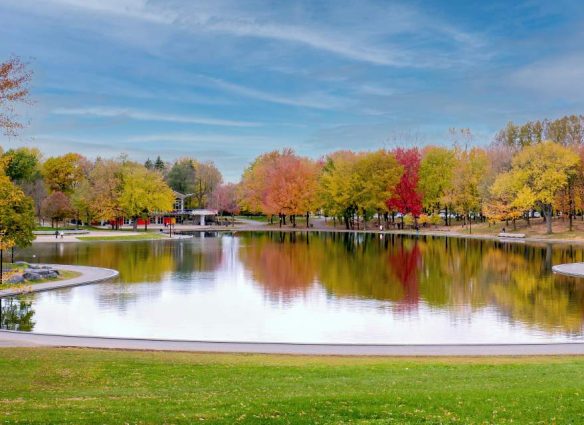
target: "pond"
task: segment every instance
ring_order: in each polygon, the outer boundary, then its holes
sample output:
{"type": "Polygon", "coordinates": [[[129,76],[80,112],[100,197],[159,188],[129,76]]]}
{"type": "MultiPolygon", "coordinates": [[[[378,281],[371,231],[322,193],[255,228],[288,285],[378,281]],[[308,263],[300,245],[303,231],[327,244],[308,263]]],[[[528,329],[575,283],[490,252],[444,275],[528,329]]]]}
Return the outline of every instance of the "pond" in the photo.
{"type": "Polygon", "coordinates": [[[553,275],[551,265],[584,260],[584,249],[568,245],[530,244],[441,237],[318,233],[243,232],[232,234],[197,233],[194,238],[176,241],[62,243],[40,244],[19,253],[19,258],[30,261],[36,258],[42,262],[101,266],[120,270],[120,276],[116,281],[39,293],[2,301],[2,324],[3,328],[59,334],[218,341],[393,344],[398,343],[505,343],[563,341],[584,341],[584,280],[553,275]]]}

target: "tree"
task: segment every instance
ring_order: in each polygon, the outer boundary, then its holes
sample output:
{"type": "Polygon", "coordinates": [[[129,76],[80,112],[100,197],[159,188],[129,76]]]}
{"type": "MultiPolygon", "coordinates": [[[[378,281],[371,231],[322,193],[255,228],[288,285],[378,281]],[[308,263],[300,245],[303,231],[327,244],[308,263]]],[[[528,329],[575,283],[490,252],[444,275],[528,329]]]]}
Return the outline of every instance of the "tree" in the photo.
{"type": "MultiPolygon", "coordinates": [[[[475,148],[458,151],[457,165],[454,173],[453,196],[453,203],[456,211],[462,215],[466,222],[467,218],[470,227],[472,225],[472,220],[474,215],[481,212],[483,197],[484,193],[481,189],[484,178],[487,175],[489,166],[488,157],[484,149],[475,148]]],[[[472,232],[472,227],[468,229],[472,232]]]]}
{"type": "Polygon", "coordinates": [[[160,172],[164,172],[165,168],[166,170],[166,165],[159,155],[154,163],[154,169],[160,172]]]}
{"type": "Polygon", "coordinates": [[[119,200],[121,209],[127,217],[132,218],[134,230],[137,230],[137,220],[141,217],[147,219],[152,212],[163,212],[171,210],[175,199],[174,193],[163,180],[162,176],[158,172],[149,170],[138,164],[126,164],[124,167],[122,188],[119,200]]]}
{"type": "Polygon", "coordinates": [[[20,188],[11,182],[7,176],[0,174],[0,284],[2,273],[2,256],[4,250],[14,248],[15,246],[22,247],[29,246],[34,238],[33,231],[36,224],[32,200],[24,194],[20,188]]]}
{"type": "Polygon", "coordinates": [[[55,191],[44,200],[41,206],[41,214],[46,219],[50,219],[53,226],[58,228],[60,222],[68,218],[70,218],[74,215],[74,211],[71,205],[69,198],[63,192],[55,191]]]}
{"type": "Polygon", "coordinates": [[[222,175],[213,162],[210,161],[205,163],[195,162],[195,175],[193,187],[193,198],[198,208],[205,208],[210,196],[217,186],[222,183],[222,175]]]}
{"type": "Polygon", "coordinates": [[[393,195],[387,201],[387,205],[390,210],[396,210],[402,214],[402,224],[403,222],[403,216],[410,213],[416,220],[422,212],[422,197],[418,188],[420,161],[420,154],[418,148],[406,149],[399,148],[394,151],[395,158],[403,168],[403,172],[400,179],[395,188],[393,195]]]}
{"type": "Polygon", "coordinates": [[[69,153],[61,156],[48,158],[43,165],[42,173],[45,181],[50,191],[57,191],[65,193],[71,193],[75,187],[85,176],[89,167],[89,162],[82,156],[76,153],[69,153]]]}
{"type": "Polygon", "coordinates": [[[217,186],[211,195],[209,203],[210,207],[217,210],[220,214],[227,214],[234,215],[240,213],[240,208],[238,202],[238,185],[233,183],[228,183],[217,186]]]}
{"type": "MultiPolygon", "coordinates": [[[[576,168],[579,163],[579,156],[571,150],[551,141],[547,141],[539,144],[529,146],[521,150],[513,159],[510,179],[514,179],[517,186],[524,191],[523,195],[532,199],[534,204],[542,208],[547,226],[547,233],[552,234],[553,202],[559,191],[565,188],[568,184],[570,177],[576,173],[576,168]]],[[[519,192],[514,195],[518,196],[519,192]]]]}
{"type": "Polygon", "coordinates": [[[190,158],[181,158],[174,163],[168,173],[166,179],[169,186],[176,191],[183,194],[191,194],[194,192],[194,188],[196,172],[195,161],[190,158]]]}
{"type": "Polygon", "coordinates": [[[154,163],[149,157],[145,162],[144,164],[145,168],[149,169],[150,170],[154,169],[154,163]]]}
{"type": "Polygon", "coordinates": [[[423,151],[422,158],[420,163],[419,180],[419,190],[422,196],[423,202],[423,206],[428,210],[432,212],[436,211],[440,212],[441,208],[445,207],[445,224],[448,225],[448,211],[452,201],[451,196],[453,184],[453,175],[456,163],[456,159],[454,151],[443,147],[430,146],[423,151]]]}
{"type": "Polygon", "coordinates": [[[18,120],[18,116],[15,110],[15,103],[20,102],[29,103],[29,89],[28,85],[31,79],[32,74],[27,68],[26,64],[22,62],[19,58],[13,57],[4,62],[0,63],[0,127],[5,135],[15,137],[19,129],[23,128],[23,124],[18,120]]]}
{"type": "Polygon", "coordinates": [[[323,166],[320,179],[321,191],[319,196],[326,213],[343,220],[347,229],[353,227],[353,217],[360,212],[364,220],[376,212],[379,216],[382,211],[387,211],[386,201],[394,194],[394,189],[400,178],[403,168],[397,161],[393,154],[385,150],[380,150],[373,152],[356,153],[349,151],[339,151],[328,156],[323,166]]]}
{"type": "Polygon", "coordinates": [[[1,156],[0,160],[3,164],[4,172],[11,180],[20,184],[26,182],[33,182],[39,175],[39,164],[40,152],[36,149],[24,148],[12,149],[8,150],[1,156]]]}
{"type": "Polygon", "coordinates": [[[97,220],[106,221],[112,220],[113,226],[117,226],[118,221],[117,219],[123,215],[120,203],[120,199],[122,188],[123,167],[121,163],[113,160],[97,159],[89,174],[89,196],[90,210],[92,214],[97,220]]]}

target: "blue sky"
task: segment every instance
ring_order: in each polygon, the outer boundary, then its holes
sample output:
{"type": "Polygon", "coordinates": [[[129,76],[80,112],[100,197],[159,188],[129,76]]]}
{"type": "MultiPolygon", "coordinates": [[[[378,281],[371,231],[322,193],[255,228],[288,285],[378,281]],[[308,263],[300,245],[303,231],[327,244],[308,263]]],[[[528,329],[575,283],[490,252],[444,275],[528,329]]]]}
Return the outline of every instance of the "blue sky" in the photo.
{"type": "Polygon", "coordinates": [[[584,6],[581,1],[416,1],[412,2],[358,1],[165,0],[1,0],[0,5],[0,59],[16,54],[29,61],[34,72],[33,93],[36,104],[25,112],[30,125],[19,139],[0,138],[2,146],[38,145],[48,156],[75,150],[89,156],[113,157],[123,153],[141,161],[159,155],[169,161],[185,155],[216,162],[227,180],[236,181],[244,167],[260,152],[289,146],[314,158],[336,149],[372,149],[400,145],[449,143],[448,128],[471,127],[477,144],[489,143],[494,133],[507,122],[584,113],[584,6]]]}

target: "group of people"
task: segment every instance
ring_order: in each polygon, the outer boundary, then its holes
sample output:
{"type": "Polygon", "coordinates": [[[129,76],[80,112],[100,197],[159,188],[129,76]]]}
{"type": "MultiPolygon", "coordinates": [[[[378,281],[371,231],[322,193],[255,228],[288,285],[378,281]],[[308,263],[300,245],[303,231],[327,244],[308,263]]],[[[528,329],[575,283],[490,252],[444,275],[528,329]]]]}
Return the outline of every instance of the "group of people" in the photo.
{"type": "Polygon", "coordinates": [[[58,239],[60,237],[62,240],[64,236],[64,232],[62,231],[61,231],[56,230],[55,233],[55,238],[58,239]]]}

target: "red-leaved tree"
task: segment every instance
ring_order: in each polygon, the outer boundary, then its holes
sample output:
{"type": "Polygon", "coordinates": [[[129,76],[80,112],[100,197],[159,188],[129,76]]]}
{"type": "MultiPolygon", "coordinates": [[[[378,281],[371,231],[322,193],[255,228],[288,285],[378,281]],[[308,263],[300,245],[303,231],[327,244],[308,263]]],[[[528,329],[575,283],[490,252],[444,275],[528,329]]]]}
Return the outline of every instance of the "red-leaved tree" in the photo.
{"type": "Polygon", "coordinates": [[[422,213],[422,196],[418,190],[419,172],[421,157],[419,150],[415,148],[408,149],[398,148],[393,152],[397,160],[404,168],[401,178],[395,189],[392,197],[387,202],[388,209],[401,213],[402,215],[411,214],[416,218],[422,213]]]}

